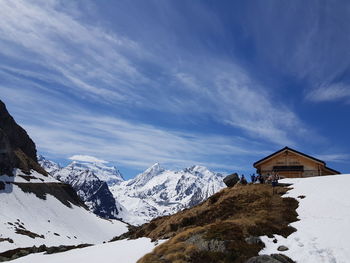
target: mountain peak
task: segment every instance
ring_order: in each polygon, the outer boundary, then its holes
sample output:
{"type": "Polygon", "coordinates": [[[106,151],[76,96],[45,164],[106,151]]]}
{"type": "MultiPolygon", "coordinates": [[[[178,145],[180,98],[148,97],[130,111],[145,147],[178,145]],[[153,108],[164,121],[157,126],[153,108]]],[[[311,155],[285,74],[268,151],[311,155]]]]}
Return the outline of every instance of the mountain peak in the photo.
{"type": "Polygon", "coordinates": [[[159,164],[158,162],[154,164],[143,172],[143,174],[147,174],[155,172],[158,173],[163,171],[166,169],[164,169],[160,166],[160,162],[159,164]]]}

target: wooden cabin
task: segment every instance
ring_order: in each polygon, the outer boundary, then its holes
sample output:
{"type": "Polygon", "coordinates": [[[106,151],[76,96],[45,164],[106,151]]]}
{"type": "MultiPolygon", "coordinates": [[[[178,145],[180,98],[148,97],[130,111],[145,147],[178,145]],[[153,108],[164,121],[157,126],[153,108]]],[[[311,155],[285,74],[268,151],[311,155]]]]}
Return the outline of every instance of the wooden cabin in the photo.
{"type": "Polygon", "coordinates": [[[279,176],[289,178],[302,177],[306,177],[341,174],[339,172],[326,166],[326,163],[323,161],[308,155],[295,150],[288,147],[282,149],[254,163],[254,167],[257,169],[257,173],[261,175],[265,175],[272,174],[277,172],[279,176]]]}

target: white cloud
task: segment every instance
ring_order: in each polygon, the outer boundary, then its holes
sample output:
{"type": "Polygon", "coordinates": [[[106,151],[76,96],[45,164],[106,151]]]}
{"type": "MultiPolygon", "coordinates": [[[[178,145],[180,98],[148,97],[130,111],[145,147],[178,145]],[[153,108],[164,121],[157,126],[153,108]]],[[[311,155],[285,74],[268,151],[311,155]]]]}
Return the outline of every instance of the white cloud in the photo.
{"type": "Polygon", "coordinates": [[[344,100],[344,99],[348,101],[350,100],[350,86],[342,83],[333,83],[335,84],[328,85],[324,85],[318,88],[312,90],[307,93],[306,98],[311,101],[318,102],[322,102],[344,100]]]}
{"type": "MultiPolygon", "coordinates": [[[[205,59],[207,63],[197,62],[193,59],[181,58],[181,71],[173,73],[180,65],[174,65],[174,61],[162,61],[162,54],[152,54],[152,50],[145,50],[142,44],[95,25],[84,22],[80,18],[82,14],[67,12],[68,8],[63,8],[60,1],[47,1],[31,2],[19,0],[17,1],[1,1],[0,6],[0,48],[4,54],[14,59],[24,60],[50,70],[49,74],[35,70],[36,66],[23,69],[6,67],[7,70],[65,85],[65,91],[99,103],[108,103],[112,107],[120,106],[146,108],[180,114],[206,114],[215,118],[219,122],[238,127],[251,136],[268,140],[280,145],[294,145],[295,141],[294,135],[299,133],[305,126],[291,110],[277,102],[272,102],[272,98],[266,93],[267,89],[258,85],[242,69],[230,62],[226,62],[211,56],[205,59]],[[160,82],[139,69],[139,62],[148,64],[158,67],[164,77],[160,82]]],[[[176,53],[181,54],[181,51],[173,47],[176,53]]]]}
{"type": "MultiPolygon", "coordinates": [[[[60,1],[34,1],[0,1],[0,48],[3,55],[13,60],[11,65],[0,65],[1,93],[11,104],[21,122],[37,143],[40,150],[65,158],[78,153],[95,156],[122,164],[144,168],[157,161],[170,166],[183,167],[195,163],[222,169],[242,169],[246,163],[242,161],[244,157],[258,155],[263,147],[255,140],[268,141],[278,145],[295,145],[295,136],[302,136],[305,131],[305,126],[295,113],[270,95],[267,88],[261,86],[249,76],[249,74],[233,63],[208,55],[203,63],[184,56],[179,66],[173,61],[163,60],[161,52],[153,54],[151,50],[146,50],[140,43],[114,32],[108,32],[100,26],[85,22],[78,17],[82,14],[69,12],[60,6],[60,1]],[[121,107],[130,111],[134,108],[155,110],[173,114],[196,121],[198,117],[214,119],[218,123],[241,129],[253,139],[245,139],[234,136],[214,134],[210,135],[168,129],[144,124],[142,120],[128,121],[118,116],[102,116],[80,107],[68,100],[67,92],[94,103],[94,108],[106,103],[114,114],[121,107]],[[156,73],[149,75],[146,70],[141,70],[139,64],[145,64],[158,69],[156,73]],[[50,84],[40,85],[33,78],[50,84]],[[25,67],[20,63],[13,62],[24,62],[30,65],[25,67]]],[[[181,56],[181,50],[174,49],[173,53],[181,56]]]]}
{"type": "Polygon", "coordinates": [[[229,137],[214,135],[205,135],[190,133],[180,132],[157,128],[153,126],[130,122],[112,117],[84,114],[85,115],[75,115],[67,121],[63,119],[46,121],[44,125],[23,124],[23,125],[36,142],[40,151],[46,152],[58,156],[63,157],[78,153],[102,156],[106,160],[124,165],[132,165],[144,169],[155,162],[159,162],[167,166],[180,168],[194,164],[199,164],[222,169],[228,168],[241,170],[247,168],[241,163],[242,156],[253,156],[260,153],[255,150],[247,150],[247,144],[255,144],[252,142],[248,142],[241,138],[229,137]],[[223,160],[219,161],[220,158],[226,158],[233,155],[239,158],[234,163],[230,164],[223,160]]]}
{"type": "Polygon", "coordinates": [[[324,161],[335,162],[344,163],[348,163],[350,159],[350,155],[348,154],[340,153],[336,153],[334,154],[323,154],[315,155],[316,157],[317,158],[324,161]]]}
{"type": "Polygon", "coordinates": [[[74,155],[68,158],[71,160],[86,162],[97,163],[101,163],[105,164],[109,162],[108,161],[102,160],[92,156],[86,155],[74,155]]]}

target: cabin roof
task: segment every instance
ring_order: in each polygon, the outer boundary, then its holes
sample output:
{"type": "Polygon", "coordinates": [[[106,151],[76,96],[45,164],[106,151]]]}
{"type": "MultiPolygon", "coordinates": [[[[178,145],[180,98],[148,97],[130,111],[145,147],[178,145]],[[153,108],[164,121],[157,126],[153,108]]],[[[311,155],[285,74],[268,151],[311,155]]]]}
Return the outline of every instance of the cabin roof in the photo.
{"type": "Polygon", "coordinates": [[[328,170],[329,170],[337,174],[341,174],[342,173],[338,171],[333,169],[326,166],[325,165],[325,169],[328,170]]]}
{"type": "MultiPolygon", "coordinates": [[[[279,154],[287,150],[303,156],[314,161],[321,163],[326,166],[326,164],[325,162],[321,160],[306,154],[298,151],[287,146],[269,155],[258,161],[253,164],[255,168],[258,164],[259,164],[265,161],[266,161],[274,156],[279,154]]],[[[333,169],[327,168],[331,170],[333,169]]],[[[335,171],[334,169],[333,171],[335,171]]]]}

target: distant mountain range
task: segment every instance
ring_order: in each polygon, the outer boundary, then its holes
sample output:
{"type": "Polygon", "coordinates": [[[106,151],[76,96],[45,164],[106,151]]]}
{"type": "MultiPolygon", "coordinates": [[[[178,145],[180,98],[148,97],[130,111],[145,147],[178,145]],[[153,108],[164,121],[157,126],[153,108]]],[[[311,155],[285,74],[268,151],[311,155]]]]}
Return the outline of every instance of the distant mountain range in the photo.
{"type": "Polygon", "coordinates": [[[80,197],[91,210],[96,214],[105,218],[119,218],[128,223],[137,225],[148,221],[159,216],[167,215],[175,213],[180,210],[191,207],[205,200],[210,196],[225,187],[222,174],[211,172],[206,167],[200,166],[194,166],[178,171],[165,170],[157,163],[152,166],[131,180],[125,180],[116,167],[111,167],[100,163],[74,162],[65,167],[61,167],[56,163],[39,156],[38,159],[42,167],[56,179],[69,184],[75,189],[80,197]]]}

